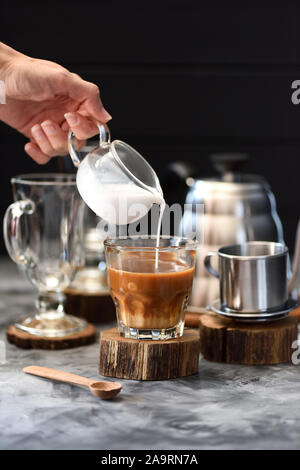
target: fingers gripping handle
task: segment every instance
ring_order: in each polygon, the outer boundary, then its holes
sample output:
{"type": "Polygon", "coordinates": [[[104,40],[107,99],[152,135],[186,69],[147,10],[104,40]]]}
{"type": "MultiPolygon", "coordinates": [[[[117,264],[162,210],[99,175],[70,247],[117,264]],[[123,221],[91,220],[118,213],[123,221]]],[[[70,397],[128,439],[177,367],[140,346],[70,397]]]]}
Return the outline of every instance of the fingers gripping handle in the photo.
{"type": "MultiPolygon", "coordinates": [[[[68,135],[68,150],[74,165],[77,167],[80,165],[82,159],[81,159],[79,154],[74,145],[73,144],[74,139],[75,141],[75,136],[72,130],[73,129],[70,129],[68,135]]],[[[98,128],[99,132],[99,143],[100,147],[106,145],[104,144],[110,143],[110,133],[109,129],[107,125],[100,124],[99,122],[95,122],[98,128]]]]}
{"type": "Polygon", "coordinates": [[[209,252],[206,256],[204,260],[204,263],[205,267],[210,274],[219,279],[219,274],[211,265],[211,258],[216,255],[217,255],[217,252],[209,252]]]}
{"type": "Polygon", "coordinates": [[[26,257],[24,253],[24,249],[21,248],[20,243],[21,236],[20,235],[20,220],[23,214],[28,214],[29,215],[33,213],[35,209],[34,202],[29,199],[24,199],[26,200],[17,201],[9,206],[6,211],[4,218],[3,225],[3,229],[5,245],[9,255],[13,261],[17,263],[22,265],[27,263],[26,257]]]}

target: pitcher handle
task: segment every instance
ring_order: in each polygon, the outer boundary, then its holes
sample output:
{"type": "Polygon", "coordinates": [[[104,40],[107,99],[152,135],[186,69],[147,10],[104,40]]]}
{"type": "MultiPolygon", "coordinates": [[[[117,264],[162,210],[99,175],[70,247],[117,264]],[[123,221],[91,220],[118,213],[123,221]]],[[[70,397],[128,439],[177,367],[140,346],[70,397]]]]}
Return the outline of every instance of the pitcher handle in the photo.
{"type": "Polygon", "coordinates": [[[19,236],[20,228],[20,220],[23,214],[27,214],[29,215],[33,213],[35,209],[35,203],[29,199],[24,199],[26,200],[17,201],[10,205],[7,209],[4,217],[3,224],[3,230],[5,245],[9,255],[14,262],[20,265],[28,264],[29,260],[28,260],[24,251],[20,246],[20,234],[19,236]]]}
{"type": "MultiPolygon", "coordinates": [[[[78,153],[73,144],[73,139],[75,139],[75,136],[72,130],[73,129],[70,129],[68,135],[68,147],[69,153],[74,165],[78,168],[80,164],[82,159],[80,157],[78,153]]],[[[100,122],[95,121],[96,126],[97,125],[99,132],[99,143],[100,147],[105,146],[105,144],[109,144],[111,140],[110,133],[108,126],[105,123],[104,125],[99,123],[100,122]]]]}
{"type": "Polygon", "coordinates": [[[211,258],[219,253],[215,252],[210,252],[205,256],[204,263],[205,267],[210,274],[219,279],[219,274],[211,265],[211,258]]]}

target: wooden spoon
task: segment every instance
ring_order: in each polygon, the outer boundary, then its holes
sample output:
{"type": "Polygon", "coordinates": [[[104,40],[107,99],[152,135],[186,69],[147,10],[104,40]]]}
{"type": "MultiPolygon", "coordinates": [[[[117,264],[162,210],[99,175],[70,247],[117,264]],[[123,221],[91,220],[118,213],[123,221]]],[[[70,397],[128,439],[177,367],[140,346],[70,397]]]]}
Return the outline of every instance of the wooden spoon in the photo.
{"type": "Polygon", "coordinates": [[[23,368],[23,372],[34,375],[46,378],[55,380],[74,384],[81,385],[88,387],[92,394],[99,398],[104,399],[112,399],[121,391],[122,387],[120,383],[114,382],[97,382],[93,380],[84,377],[54,369],[37,366],[31,366],[23,368]]]}

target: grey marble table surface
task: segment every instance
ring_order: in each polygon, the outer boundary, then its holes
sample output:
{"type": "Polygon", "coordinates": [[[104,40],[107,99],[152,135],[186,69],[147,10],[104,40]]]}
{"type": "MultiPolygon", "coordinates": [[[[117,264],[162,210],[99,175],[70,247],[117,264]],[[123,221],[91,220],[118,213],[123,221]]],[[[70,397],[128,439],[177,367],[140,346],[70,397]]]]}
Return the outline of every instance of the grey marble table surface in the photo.
{"type": "Polygon", "coordinates": [[[282,365],[267,367],[236,366],[212,363],[200,359],[198,375],[183,379],[155,382],[122,381],[124,391],[115,401],[100,401],[83,388],[65,384],[57,383],[23,374],[22,367],[34,364],[56,368],[97,379],[98,344],[64,351],[21,350],[7,343],[5,337],[7,325],[33,309],[35,292],[27,280],[22,278],[14,264],[6,259],[0,259],[0,449],[7,449],[157,449],[179,450],[184,449],[298,449],[300,445],[300,366],[282,365]]]}

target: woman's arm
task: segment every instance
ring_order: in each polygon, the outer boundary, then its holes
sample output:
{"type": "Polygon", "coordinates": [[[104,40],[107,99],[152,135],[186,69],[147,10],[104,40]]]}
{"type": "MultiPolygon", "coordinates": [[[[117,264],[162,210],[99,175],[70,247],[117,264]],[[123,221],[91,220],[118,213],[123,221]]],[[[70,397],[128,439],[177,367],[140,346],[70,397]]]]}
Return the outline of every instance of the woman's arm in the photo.
{"type": "Polygon", "coordinates": [[[56,63],[44,60],[32,58],[18,52],[4,44],[0,42],[0,80],[4,81],[6,94],[6,104],[0,105],[0,119],[29,138],[29,142],[25,146],[25,151],[36,161],[41,164],[47,163],[52,156],[67,154],[67,134],[70,126],[78,140],[83,140],[97,134],[97,128],[92,119],[105,123],[112,118],[103,106],[98,86],[85,80],[56,63]]]}

